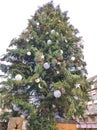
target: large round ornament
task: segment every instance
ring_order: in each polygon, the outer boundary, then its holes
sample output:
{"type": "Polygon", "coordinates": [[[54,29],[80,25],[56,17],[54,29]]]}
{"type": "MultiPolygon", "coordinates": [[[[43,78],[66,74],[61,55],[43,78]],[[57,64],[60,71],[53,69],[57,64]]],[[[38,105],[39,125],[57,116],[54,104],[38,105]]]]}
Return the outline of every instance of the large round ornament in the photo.
{"type": "Polygon", "coordinates": [[[71,56],[71,60],[74,61],[75,59],[74,55],[72,58],[71,56]]]}
{"type": "Polygon", "coordinates": [[[54,97],[59,98],[61,97],[61,92],[59,90],[55,90],[54,93],[54,97]]]}
{"type": "Polygon", "coordinates": [[[22,80],[22,76],[19,74],[18,73],[15,77],[15,80],[19,81],[22,80]]]}
{"type": "Polygon", "coordinates": [[[53,30],[55,29],[51,30],[51,34],[55,35],[53,34],[55,34],[55,30],[53,30]]]}
{"type": "Polygon", "coordinates": [[[61,54],[63,54],[63,50],[60,50],[61,54]]]}
{"type": "Polygon", "coordinates": [[[45,69],[49,69],[50,68],[50,64],[47,62],[45,62],[43,66],[45,69]]]}
{"type": "Polygon", "coordinates": [[[27,55],[30,56],[31,54],[30,50],[28,53],[27,51],[27,55]]]}
{"type": "Polygon", "coordinates": [[[53,42],[50,40],[51,39],[47,40],[47,44],[49,45],[53,42]]]}
{"type": "Polygon", "coordinates": [[[78,96],[74,96],[74,99],[77,100],[78,100],[78,96]]]}
{"type": "Polygon", "coordinates": [[[40,78],[38,76],[36,79],[35,77],[35,82],[38,83],[40,82],[40,78]]]}

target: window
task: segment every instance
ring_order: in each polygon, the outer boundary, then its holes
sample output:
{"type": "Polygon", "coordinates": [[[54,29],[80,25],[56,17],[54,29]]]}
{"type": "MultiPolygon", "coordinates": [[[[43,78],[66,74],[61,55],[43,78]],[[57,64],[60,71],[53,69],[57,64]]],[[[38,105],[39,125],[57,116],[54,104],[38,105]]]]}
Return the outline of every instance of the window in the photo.
{"type": "Polygon", "coordinates": [[[97,103],[95,103],[95,107],[97,110],[97,103]]]}
{"type": "Polygon", "coordinates": [[[81,118],[79,118],[79,122],[83,122],[83,119],[81,118]]]}
{"type": "Polygon", "coordinates": [[[90,114],[94,114],[95,111],[92,104],[90,104],[89,103],[88,108],[90,114]]]}
{"type": "Polygon", "coordinates": [[[84,114],[87,115],[89,114],[89,111],[87,110],[85,110],[84,114]]]}
{"type": "Polygon", "coordinates": [[[91,117],[91,121],[94,122],[95,122],[95,117],[91,117]]]}
{"type": "Polygon", "coordinates": [[[97,100],[97,96],[96,93],[93,93],[92,96],[93,100],[97,100]]]}
{"type": "Polygon", "coordinates": [[[92,104],[88,104],[89,109],[90,109],[94,106],[92,104]]]}
{"type": "Polygon", "coordinates": [[[93,107],[89,109],[89,113],[92,114],[96,113],[95,112],[94,108],[93,107]]]}
{"type": "Polygon", "coordinates": [[[86,117],[85,120],[85,122],[88,122],[88,117],[86,117]]]}

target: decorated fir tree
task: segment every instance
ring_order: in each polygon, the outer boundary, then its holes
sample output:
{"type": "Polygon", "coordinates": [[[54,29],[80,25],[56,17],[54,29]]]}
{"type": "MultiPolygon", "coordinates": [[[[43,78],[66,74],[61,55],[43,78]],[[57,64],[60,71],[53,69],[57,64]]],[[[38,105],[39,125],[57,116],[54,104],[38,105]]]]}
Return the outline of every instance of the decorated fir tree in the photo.
{"type": "Polygon", "coordinates": [[[85,103],[88,99],[87,90],[89,86],[86,77],[87,72],[85,67],[87,63],[84,61],[83,50],[82,38],[78,36],[79,31],[70,24],[69,18],[67,15],[67,11],[62,12],[59,6],[55,7],[51,1],[45,5],[37,10],[32,18],[28,20],[28,25],[26,29],[20,34],[18,38],[14,38],[11,42],[9,46],[5,55],[1,59],[1,69],[5,74],[7,76],[7,80],[2,82],[2,87],[0,91],[3,95],[4,107],[13,110],[8,113],[12,116],[26,115],[29,122],[29,126],[28,129],[37,130],[56,130],[56,121],[59,120],[61,121],[70,120],[74,117],[78,116],[83,115],[86,108],[85,103]],[[3,65],[3,61],[6,61],[6,63],[4,64],[3,65]],[[6,64],[7,62],[11,64],[6,64]]]}

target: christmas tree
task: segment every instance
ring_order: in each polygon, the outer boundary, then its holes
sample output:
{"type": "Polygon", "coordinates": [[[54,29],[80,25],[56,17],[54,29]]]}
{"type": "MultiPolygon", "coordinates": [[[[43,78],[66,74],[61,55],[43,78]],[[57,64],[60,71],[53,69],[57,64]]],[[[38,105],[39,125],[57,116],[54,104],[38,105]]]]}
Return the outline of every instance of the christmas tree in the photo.
{"type": "Polygon", "coordinates": [[[4,107],[12,110],[6,112],[11,116],[16,116],[25,115],[27,118],[29,123],[28,129],[37,130],[56,130],[56,122],[59,120],[64,122],[66,120],[70,120],[77,116],[82,116],[86,108],[85,102],[89,100],[87,90],[90,87],[86,79],[87,72],[86,67],[86,63],[84,60],[82,38],[78,35],[79,31],[70,23],[69,18],[67,14],[67,11],[63,12],[61,11],[60,6],[54,7],[53,2],[49,2],[38,9],[32,17],[28,21],[28,25],[26,29],[20,34],[18,38],[14,38],[11,42],[9,46],[5,55],[1,59],[1,66],[0,64],[1,69],[5,74],[7,80],[1,82],[2,86],[0,89],[1,94],[3,95],[4,107]]]}

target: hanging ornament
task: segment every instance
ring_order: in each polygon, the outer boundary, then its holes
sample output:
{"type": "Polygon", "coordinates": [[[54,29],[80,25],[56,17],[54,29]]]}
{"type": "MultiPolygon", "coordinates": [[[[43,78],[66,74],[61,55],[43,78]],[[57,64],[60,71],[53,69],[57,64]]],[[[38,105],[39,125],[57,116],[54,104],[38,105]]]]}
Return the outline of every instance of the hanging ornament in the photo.
{"type": "Polygon", "coordinates": [[[61,20],[59,19],[58,18],[57,23],[61,23],[61,20]]]}
{"type": "Polygon", "coordinates": [[[88,76],[84,75],[84,78],[87,79],[87,77],[88,76]]]}
{"type": "Polygon", "coordinates": [[[49,69],[50,68],[50,64],[47,62],[45,62],[43,66],[44,66],[45,69],[49,69]]]}
{"type": "Polygon", "coordinates": [[[15,111],[19,111],[20,109],[20,107],[19,107],[14,104],[13,105],[13,110],[15,111]]]}
{"type": "Polygon", "coordinates": [[[38,86],[41,90],[42,88],[39,83],[38,86]]]}
{"type": "Polygon", "coordinates": [[[60,74],[60,71],[56,71],[57,74],[60,74]]]}
{"type": "Polygon", "coordinates": [[[63,54],[63,50],[60,50],[60,53],[63,54]]]}
{"type": "Polygon", "coordinates": [[[32,40],[33,40],[33,36],[31,35],[29,35],[29,39],[32,40]]]}
{"type": "Polygon", "coordinates": [[[78,58],[77,63],[80,63],[80,60],[78,58]]]}
{"type": "Polygon", "coordinates": [[[0,108],[0,112],[2,112],[2,108],[0,108]]]}
{"type": "Polygon", "coordinates": [[[62,63],[59,61],[56,63],[59,65],[62,63]]]}
{"type": "Polygon", "coordinates": [[[48,29],[49,27],[49,25],[46,25],[45,28],[48,29]]]}
{"type": "Polygon", "coordinates": [[[44,59],[44,55],[42,54],[41,58],[44,59]]]}
{"type": "Polygon", "coordinates": [[[38,63],[42,63],[43,61],[44,60],[40,59],[39,58],[38,63]]]}
{"type": "Polygon", "coordinates": [[[47,40],[47,44],[49,45],[53,42],[50,40],[51,39],[47,40]]]}
{"type": "Polygon", "coordinates": [[[51,34],[54,35],[55,34],[55,30],[53,30],[55,29],[51,30],[51,34]]]}
{"type": "Polygon", "coordinates": [[[21,62],[24,64],[26,64],[26,61],[24,60],[21,62]]]}
{"type": "Polygon", "coordinates": [[[26,42],[29,42],[29,39],[27,37],[26,42]]]}
{"type": "Polygon", "coordinates": [[[58,63],[59,62],[62,60],[59,56],[57,59],[58,63]]]}
{"type": "Polygon", "coordinates": [[[28,53],[27,51],[27,55],[30,56],[31,54],[30,50],[28,53]]]}
{"type": "Polygon", "coordinates": [[[15,77],[15,80],[19,81],[22,80],[22,76],[19,74],[18,73],[15,77]]]}
{"type": "Polygon", "coordinates": [[[87,65],[86,62],[84,62],[83,67],[85,67],[87,65]]]}
{"type": "Polygon", "coordinates": [[[82,68],[82,66],[76,68],[79,70],[83,69],[82,68]]]}
{"type": "Polygon", "coordinates": [[[44,106],[42,109],[42,112],[45,112],[46,110],[46,108],[44,106]]]}
{"type": "Polygon", "coordinates": [[[76,89],[77,88],[80,88],[80,84],[75,84],[76,89]]]}
{"type": "Polygon", "coordinates": [[[45,35],[48,35],[49,33],[50,32],[46,32],[45,35]]]}
{"type": "Polygon", "coordinates": [[[36,77],[35,80],[36,83],[39,83],[40,82],[40,78],[36,77]]]}
{"type": "Polygon", "coordinates": [[[62,87],[60,87],[60,91],[61,93],[65,92],[65,89],[62,87]]]}
{"type": "Polygon", "coordinates": [[[11,113],[12,111],[12,109],[8,109],[8,112],[11,113]]]}
{"type": "Polygon", "coordinates": [[[68,42],[65,38],[65,42],[67,43],[68,42]]]}
{"type": "Polygon", "coordinates": [[[74,61],[75,59],[74,55],[72,58],[71,56],[71,60],[74,61]]]}
{"type": "Polygon", "coordinates": [[[54,93],[54,97],[59,98],[61,97],[61,92],[59,90],[55,90],[54,93]]]}
{"type": "Polygon", "coordinates": [[[78,96],[74,96],[74,99],[77,100],[78,100],[78,96]]]}
{"type": "Polygon", "coordinates": [[[31,87],[29,84],[26,88],[26,89],[30,89],[31,87]]]}
{"type": "Polygon", "coordinates": [[[56,106],[57,105],[52,104],[52,108],[54,108],[55,110],[56,106]]]}

